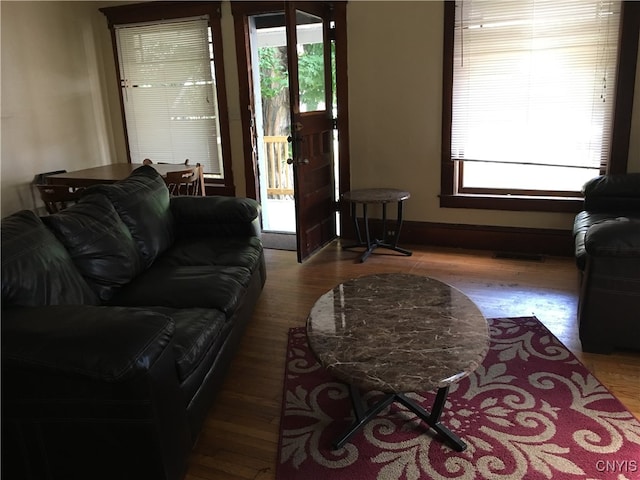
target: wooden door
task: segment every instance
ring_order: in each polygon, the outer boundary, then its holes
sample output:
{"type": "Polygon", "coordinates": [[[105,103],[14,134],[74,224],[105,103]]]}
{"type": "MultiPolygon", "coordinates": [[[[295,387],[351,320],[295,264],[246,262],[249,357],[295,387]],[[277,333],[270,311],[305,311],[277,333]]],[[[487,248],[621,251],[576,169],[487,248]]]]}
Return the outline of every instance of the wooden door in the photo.
{"type": "Polygon", "coordinates": [[[330,29],[331,12],[327,4],[308,2],[287,2],[286,16],[290,101],[292,124],[290,138],[293,155],[288,161],[293,164],[294,180],[298,262],[302,261],[336,237],[336,209],[334,177],[333,137],[334,131],[333,118],[332,67],[330,29]],[[299,78],[299,62],[305,61],[305,48],[323,49],[324,65],[319,67],[319,73],[324,79],[324,99],[319,101],[318,91],[311,92],[306,90],[304,80],[299,78]],[[302,40],[308,30],[317,29],[321,24],[322,38],[302,40]]]}

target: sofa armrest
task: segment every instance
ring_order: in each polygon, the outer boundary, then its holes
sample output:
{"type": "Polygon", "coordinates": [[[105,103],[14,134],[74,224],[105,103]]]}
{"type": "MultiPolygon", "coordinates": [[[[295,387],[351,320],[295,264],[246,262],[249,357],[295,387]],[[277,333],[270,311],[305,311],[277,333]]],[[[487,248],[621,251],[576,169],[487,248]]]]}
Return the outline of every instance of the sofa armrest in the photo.
{"type": "Polygon", "coordinates": [[[151,478],[161,480],[179,480],[184,474],[191,441],[187,420],[185,400],[180,390],[171,340],[174,330],[174,320],[164,315],[135,308],[68,305],[64,306],[12,308],[2,311],[2,332],[3,478],[85,478],[88,471],[92,480],[111,480],[117,478],[151,478]]]}
{"type": "Polygon", "coordinates": [[[2,326],[2,348],[3,370],[15,367],[27,370],[36,370],[69,376],[112,382],[125,381],[150,368],[169,344],[174,331],[173,320],[164,315],[139,309],[77,305],[28,307],[13,308],[3,311],[2,326]]]}
{"type": "Polygon", "coordinates": [[[171,208],[176,224],[176,235],[223,236],[260,236],[261,232],[260,221],[260,214],[261,208],[258,202],[249,198],[218,196],[199,197],[189,196],[171,197],[171,208]]]}
{"type": "Polygon", "coordinates": [[[584,206],[585,210],[594,211],[612,211],[627,212],[640,211],[640,173],[629,173],[627,174],[619,174],[603,175],[595,178],[587,182],[583,187],[582,192],[584,196],[584,206]]]}
{"type": "Polygon", "coordinates": [[[640,257],[640,219],[623,217],[619,217],[612,219],[602,221],[591,226],[587,231],[585,237],[585,248],[587,255],[594,257],[640,257]]]}

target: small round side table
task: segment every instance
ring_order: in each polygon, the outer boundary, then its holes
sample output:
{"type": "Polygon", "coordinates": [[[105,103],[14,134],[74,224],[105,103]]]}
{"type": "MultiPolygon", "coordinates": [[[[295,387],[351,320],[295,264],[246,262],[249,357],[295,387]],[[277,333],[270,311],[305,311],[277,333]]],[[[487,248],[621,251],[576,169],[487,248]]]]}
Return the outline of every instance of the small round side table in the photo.
{"type": "Polygon", "coordinates": [[[342,198],[351,203],[351,213],[357,238],[357,243],[342,247],[348,249],[359,247],[367,247],[360,258],[360,262],[364,262],[376,248],[386,248],[408,256],[412,255],[411,251],[398,247],[397,245],[403,220],[403,202],[410,197],[410,192],[391,188],[369,188],[349,191],[343,194],[342,198]],[[382,204],[382,238],[372,238],[369,223],[367,204],[382,204]],[[397,202],[397,212],[395,228],[390,236],[387,227],[387,203],[397,202]],[[361,204],[365,234],[363,239],[357,214],[357,204],[361,204]]]}

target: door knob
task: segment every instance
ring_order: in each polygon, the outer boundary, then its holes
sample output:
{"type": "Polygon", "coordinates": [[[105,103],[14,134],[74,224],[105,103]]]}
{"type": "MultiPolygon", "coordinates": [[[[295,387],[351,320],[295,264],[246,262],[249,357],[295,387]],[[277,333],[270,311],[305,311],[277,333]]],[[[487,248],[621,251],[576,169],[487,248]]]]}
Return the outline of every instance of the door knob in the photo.
{"type": "Polygon", "coordinates": [[[287,158],[287,161],[286,159],[287,164],[292,165],[294,162],[295,161],[291,158],[287,158]]]}

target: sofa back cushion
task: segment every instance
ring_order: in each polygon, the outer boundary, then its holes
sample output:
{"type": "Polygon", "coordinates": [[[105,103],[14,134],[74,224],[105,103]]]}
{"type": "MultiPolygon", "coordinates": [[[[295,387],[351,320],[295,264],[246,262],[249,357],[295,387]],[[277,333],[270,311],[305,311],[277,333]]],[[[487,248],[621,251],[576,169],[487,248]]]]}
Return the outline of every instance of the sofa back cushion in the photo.
{"type": "Polygon", "coordinates": [[[127,179],[108,185],[96,185],[87,189],[87,193],[100,193],[106,196],[113,204],[120,217],[131,233],[142,259],[145,268],[151,265],[157,256],[168,248],[174,242],[174,222],[170,207],[169,191],[160,174],[152,166],[142,166],[134,171],[127,179]]]}
{"type": "Polygon", "coordinates": [[[76,266],[103,302],[109,300],[117,289],[139,275],[142,270],[142,263],[134,240],[128,228],[120,218],[113,205],[105,196],[98,194],[91,194],[85,196],[76,204],[56,214],[41,218],[44,223],[51,229],[66,248],[76,266]]]}
{"type": "Polygon", "coordinates": [[[31,211],[24,210],[1,220],[2,274],[2,307],[15,306],[36,306],[78,304],[96,305],[98,301],[96,296],[75,266],[69,254],[65,248],[47,228],[38,216],[31,211]]]}

